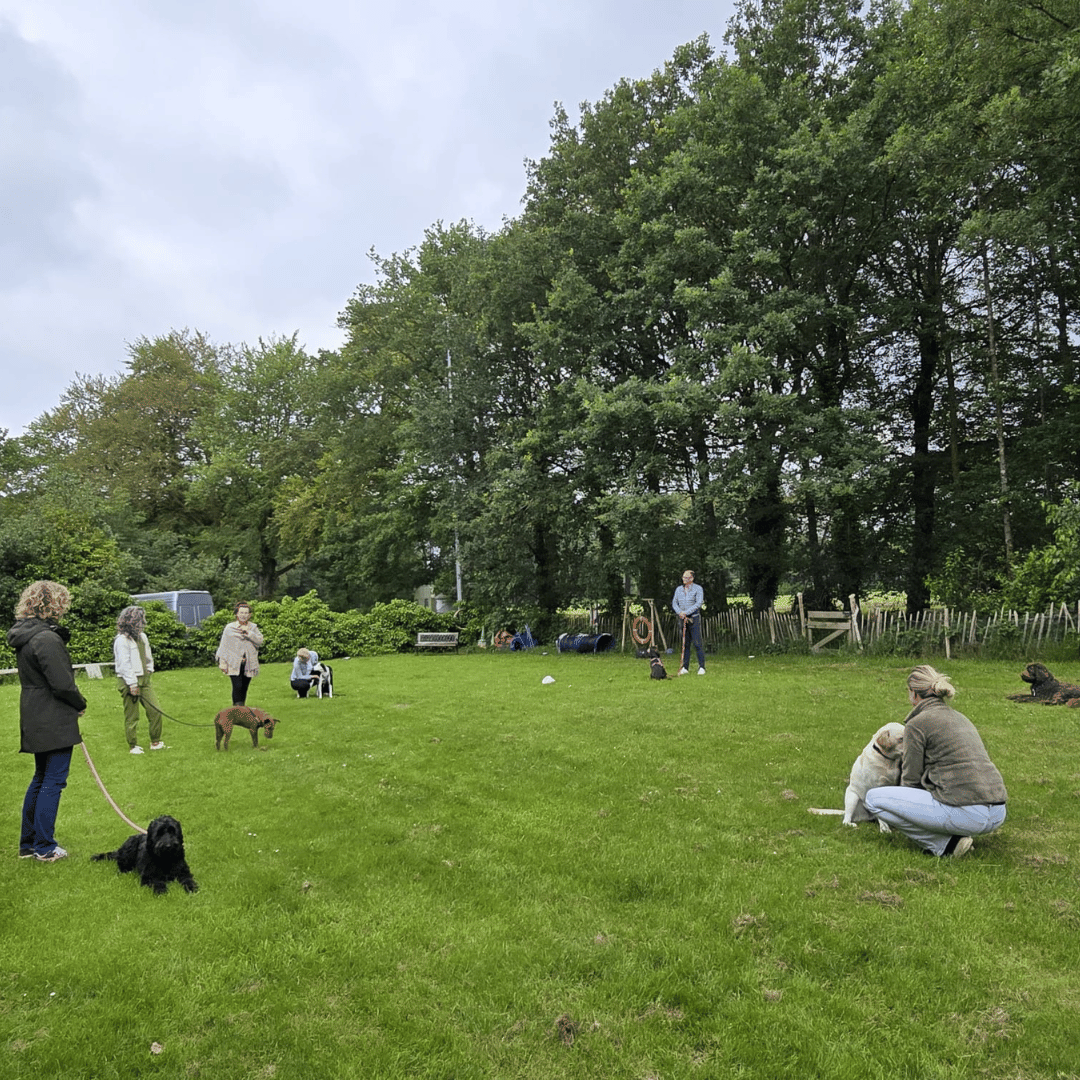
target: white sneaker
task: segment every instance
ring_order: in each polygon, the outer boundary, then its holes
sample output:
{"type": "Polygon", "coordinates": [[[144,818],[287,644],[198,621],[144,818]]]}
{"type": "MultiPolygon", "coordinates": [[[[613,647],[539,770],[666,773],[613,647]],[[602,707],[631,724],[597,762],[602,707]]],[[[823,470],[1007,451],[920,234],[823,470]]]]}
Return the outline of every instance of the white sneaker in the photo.
{"type": "Polygon", "coordinates": [[[706,674],[705,668],[703,667],[699,667],[697,674],[700,676],[706,674]]]}
{"type": "Polygon", "coordinates": [[[681,676],[686,675],[690,672],[684,667],[679,669],[678,675],[681,676]]]}
{"type": "Polygon", "coordinates": [[[58,844],[48,853],[44,855],[34,853],[34,857],[37,861],[48,862],[54,862],[64,858],[68,857],[68,852],[58,844]]]}
{"type": "Polygon", "coordinates": [[[143,754],[144,752],[140,746],[136,745],[130,749],[129,754],[143,754]]]}
{"type": "Polygon", "coordinates": [[[951,858],[959,858],[968,852],[973,846],[973,838],[964,836],[960,838],[951,854],[951,858]]]}
{"type": "Polygon", "coordinates": [[[162,750],[167,748],[163,741],[159,741],[157,742],[152,742],[150,745],[150,750],[162,750]]]}

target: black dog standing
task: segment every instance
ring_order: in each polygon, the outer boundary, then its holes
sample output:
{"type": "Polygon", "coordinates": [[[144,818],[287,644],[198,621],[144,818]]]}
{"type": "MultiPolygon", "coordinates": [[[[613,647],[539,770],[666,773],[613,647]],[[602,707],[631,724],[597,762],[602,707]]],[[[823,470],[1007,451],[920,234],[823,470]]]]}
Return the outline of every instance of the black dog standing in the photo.
{"type": "Polygon", "coordinates": [[[91,856],[92,861],[115,860],[121,873],[137,871],[142,885],[151,887],[156,895],[165,893],[169,881],[178,881],[187,892],[195,892],[198,888],[186,861],[182,829],[179,821],[168,815],[162,815],[151,821],[146,833],[130,837],[116,850],[91,856]]]}

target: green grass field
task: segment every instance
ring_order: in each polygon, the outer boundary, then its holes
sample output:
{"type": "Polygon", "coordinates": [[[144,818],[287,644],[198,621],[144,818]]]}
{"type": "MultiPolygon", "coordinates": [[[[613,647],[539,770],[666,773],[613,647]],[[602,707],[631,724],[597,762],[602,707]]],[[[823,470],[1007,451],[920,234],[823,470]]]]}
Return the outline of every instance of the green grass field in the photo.
{"type": "MultiPolygon", "coordinates": [[[[248,698],[281,718],[275,738],[255,752],[239,728],[229,753],[214,753],[214,730],[164,722],[168,752],[129,756],[113,681],[86,682],[85,742],[112,797],[136,823],[168,811],[182,820],[199,893],[157,896],[89,855],[118,846],[130,832],[107,804],[77,750],[57,832],[72,857],[50,866],[16,858],[20,805],[33,763],[17,751],[18,686],[0,686],[5,729],[0,961],[0,1078],[536,1078],[976,1078],[1048,1080],[1080,1076],[1080,900],[1076,889],[1080,845],[1080,711],[1013,704],[1004,695],[1022,691],[1018,663],[942,662],[1007,781],[1011,802],[1007,824],[962,860],[930,860],[899,837],[806,814],[806,806],[840,806],[849,767],[878,725],[906,714],[902,662],[820,657],[712,658],[707,676],[650,682],[644,662],[618,656],[534,654],[410,655],[337,662],[334,700],[295,700],[285,665],[264,667],[248,698]]],[[[211,668],[157,674],[160,704],[180,720],[206,725],[228,700],[228,681],[211,668]]]]}

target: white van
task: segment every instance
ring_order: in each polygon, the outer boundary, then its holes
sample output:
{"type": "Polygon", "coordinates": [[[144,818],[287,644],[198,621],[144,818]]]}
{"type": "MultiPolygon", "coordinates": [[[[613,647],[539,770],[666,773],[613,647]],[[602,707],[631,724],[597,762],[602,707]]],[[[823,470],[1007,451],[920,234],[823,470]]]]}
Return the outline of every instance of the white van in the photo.
{"type": "Polygon", "coordinates": [[[161,601],[187,626],[193,628],[215,613],[210,593],[205,591],[180,590],[171,592],[136,594],[132,596],[134,602],[161,601]]]}

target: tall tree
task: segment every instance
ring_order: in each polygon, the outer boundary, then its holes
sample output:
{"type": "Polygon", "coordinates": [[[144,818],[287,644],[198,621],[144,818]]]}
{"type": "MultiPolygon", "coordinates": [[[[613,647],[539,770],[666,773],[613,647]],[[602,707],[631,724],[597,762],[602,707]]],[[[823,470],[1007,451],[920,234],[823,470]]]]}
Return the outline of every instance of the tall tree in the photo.
{"type": "Polygon", "coordinates": [[[255,578],[259,598],[276,596],[282,576],[299,564],[304,552],[282,548],[280,516],[294,488],[290,482],[314,473],[319,449],[314,439],[311,407],[317,386],[318,364],[298,344],[295,336],[261,339],[257,346],[243,346],[222,368],[216,409],[197,418],[193,430],[206,454],[206,462],[195,469],[187,502],[206,522],[197,541],[201,549],[219,556],[228,564],[235,561],[255,578]]]}

